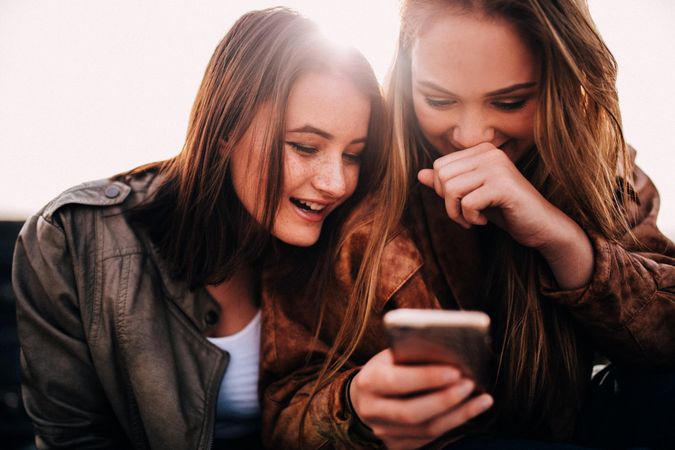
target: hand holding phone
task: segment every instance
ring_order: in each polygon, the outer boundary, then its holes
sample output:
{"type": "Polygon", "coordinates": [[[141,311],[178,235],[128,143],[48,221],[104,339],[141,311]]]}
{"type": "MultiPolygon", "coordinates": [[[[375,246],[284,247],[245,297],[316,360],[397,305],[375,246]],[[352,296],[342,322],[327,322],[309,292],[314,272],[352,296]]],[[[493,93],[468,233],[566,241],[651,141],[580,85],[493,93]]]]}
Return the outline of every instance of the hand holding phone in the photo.
{"type": "Polygon", "coordinates": [[[391,348],[387,348],[370,359],[355,376],[349,386],[348,394],[357,417],[371,429],[373,434],[381,440],[387,448],[420,448],[448,432],[464,424],[489,409],[493,403],[492,395],[485,393],[474,396],[476,383],[468,378],[463,377],[455,366],[445,364],[395,364],[391,348]]]}
{"type": "Polygon", "coordinates": [[[458,367],[464,376],[475,381],[478,391],[487,391],[491,383],[490,358],[491,352],[489,335],[490,319],[487,314],[477,311],[459,311],[412,309],[398,309],[388,312],[384,317],[384,324],[390,336],[394,361],[398,364],[450,364],[458,367]]]}

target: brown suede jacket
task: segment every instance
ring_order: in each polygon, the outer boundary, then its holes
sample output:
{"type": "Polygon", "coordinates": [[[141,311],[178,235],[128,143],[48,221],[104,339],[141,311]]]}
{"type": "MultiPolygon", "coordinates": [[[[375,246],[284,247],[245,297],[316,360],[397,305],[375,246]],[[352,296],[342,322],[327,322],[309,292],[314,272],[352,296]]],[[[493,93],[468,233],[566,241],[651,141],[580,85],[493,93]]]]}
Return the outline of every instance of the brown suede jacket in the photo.
{"type": "MultiPolygon", "coordinates": [[[[344,317],[345,298],[366,241],[366,230],[357,231],[343,249],[336,267],[337,285],[326,292],[324,298],[328,307],[318,340],[313,340],[316,306],[297,294],[277,289],[275,295],[267,295],[264,306],[261,381],[264,413],[263,434],[266,445],[272,448],[378,448],[382,446],[367,433],[351,409],[346,397],[346,388],[351,378],[368,359],[389,345],[380,318],[385,311],[403,307],[465,309],[484,309],[477,301],[482,282],[479,240],[475,230],[464,230],[447,217],[442,200],[426,187],[418,186],[412,195],[405,224],[389,241],[385,250],[374,318],[356,352],[335,380],[319,391],[309,406],[309,416],[301,436],[300,419],[322,362],[344,317]]],[[[579,370],[590,379],[594,352],[607,356],[614,362],[630,368],[645,369],[672,368],[675,363],[675,246],[657,228],[655,222],[659,204],[658,192],[644,173],[636,169],[633,188],[639,200],[628,206],[638,213],[631,229],[643,246],[638,248],[628,240],[622,245],[612,243],[596,235],[590,235],[595,254],[595,266],[592,281],[584,288],[568,291],[558,290],[545,269],[540,271],[540,296],[543,301],[555,301],[571,314],[584,337],[579,370]]],[[[574,416],[562,414],[563,419],[549,425],[557,432],[552,438],[567,438],[574,426],[574,416]]],[[[569,409],[570,405],[561,405],[561,412],[569,409]]]]}

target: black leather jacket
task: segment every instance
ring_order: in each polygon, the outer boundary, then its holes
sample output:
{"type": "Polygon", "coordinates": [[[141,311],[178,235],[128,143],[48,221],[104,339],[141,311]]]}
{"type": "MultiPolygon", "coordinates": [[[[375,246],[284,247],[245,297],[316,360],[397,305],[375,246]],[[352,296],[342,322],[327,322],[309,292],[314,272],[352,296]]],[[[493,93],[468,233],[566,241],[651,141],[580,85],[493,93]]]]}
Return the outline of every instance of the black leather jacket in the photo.
{"type": "Polygon", "coordinates": [[[154,174],[136,176],[128,183],[104,180],[82,184],[63,193],[25,223],[18,239],[13,266],[13,283],[17,298],[18,329],[21,346],[21,369],[25,406],[34,423],[37,448],[117,448],[206,449],[212,446],[218,389],[228,362],[228,355],[209,343],[202,335],[219,320],[219,306],[204,289],[191,292],[186,285],[171,280],[165,267],[143,235],[129,225],[122,212],[145,198],[158,181],[154,174]]]}

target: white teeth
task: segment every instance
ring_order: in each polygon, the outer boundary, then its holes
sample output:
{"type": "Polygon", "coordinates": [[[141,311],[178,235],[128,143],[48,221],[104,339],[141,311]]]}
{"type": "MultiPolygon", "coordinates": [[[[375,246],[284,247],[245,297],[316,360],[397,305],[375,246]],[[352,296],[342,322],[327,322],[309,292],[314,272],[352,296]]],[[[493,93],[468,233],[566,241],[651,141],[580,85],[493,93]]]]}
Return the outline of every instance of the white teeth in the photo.
{"type": "Polygon", "coordinates": [[[317,212],[322,211],[325,207],[325,205],[321,205],[313,202],[304,201],[302,200],[298,200],[299,202],[308,207],[313,211],[317,212]]]}

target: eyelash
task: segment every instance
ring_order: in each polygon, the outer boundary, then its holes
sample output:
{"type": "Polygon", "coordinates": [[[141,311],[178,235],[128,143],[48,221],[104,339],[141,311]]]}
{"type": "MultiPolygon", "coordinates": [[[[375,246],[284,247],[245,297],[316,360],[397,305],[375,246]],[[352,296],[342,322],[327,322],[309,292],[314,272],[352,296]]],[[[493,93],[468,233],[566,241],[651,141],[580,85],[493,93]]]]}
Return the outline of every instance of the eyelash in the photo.
{"type": "Polygon", "coordinates": [[[527,99],[522,99],[520,100],[504,102],[492,102],[495,107],[504,111],[515,111],[523,108],[527,102],[527,99]]]}
{"type": "Polygon", "coordinates": [[[427,97],[425,97],[425,102],[430,106],[434,108],[441,108],[448,107],[455,103],[454,101],[450,100],[440,100],[427,97]]]}
{"type": "MultiPolygon", "coordinates": [[[[303,145],[299,144],[295,142],[287,141],[286,143],[299,153],[308,155],[315,154],[318,150],[317,148],[303,145]]],[[[349,163],[357,163],[357,164],[361,162],[361,153],[357,154],[344,153],[343,158],[349,163]]]]}
{"type": "MultiPolygon", "coordinates": [[[[529,99],[522,99],[522,100],[503,102],[493,102],[492,105],[501,110],[506,112],[515,111],[523,108],[529,99]]],[[[426,96],[425,101],[430,107],[440,109],[446,108],[451,106],[456,102],[452,100],[439,100],[427,97],[426,96]]]]}
{"type": "Polygon", "coordinates": [[[353,154],[345,153],[344,155],[343,153],[343,158],[347,160],[347,162],[351,163],[355,163],[357,164],[361,162],[361,154],[353,154]]]}
{"type": "Polygon", "coordinates": [[[288,141],[287,144],[297,151],[304,154],[312,154],[316,153],[317,149],[314,147],[307,146],[299,144],[294,142],[288,141]]]}

